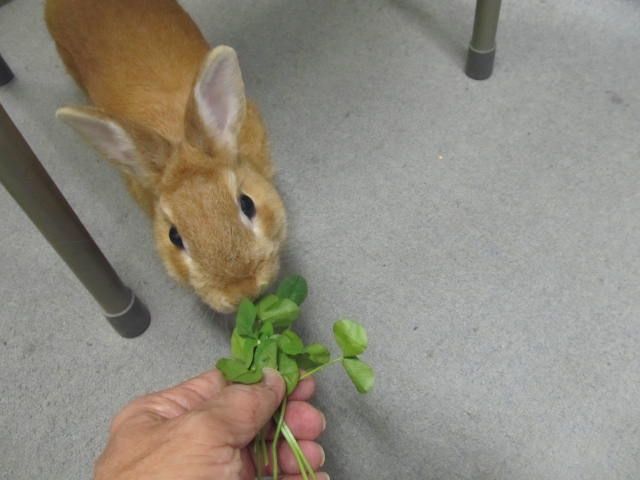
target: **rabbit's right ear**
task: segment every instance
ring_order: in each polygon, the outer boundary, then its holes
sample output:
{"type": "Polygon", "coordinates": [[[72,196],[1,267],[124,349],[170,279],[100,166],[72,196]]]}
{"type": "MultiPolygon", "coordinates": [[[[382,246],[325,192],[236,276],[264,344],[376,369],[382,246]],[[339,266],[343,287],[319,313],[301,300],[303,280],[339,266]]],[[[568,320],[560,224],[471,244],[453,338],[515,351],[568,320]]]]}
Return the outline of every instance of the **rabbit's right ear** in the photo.
{"type": "Polygon", "coordinates": [[[237,137],[245,117],[246,109],[245,89],[236,52],[229,46],[218,46],[211,51],[204,61],[194,86],[187,108],[186,117],[185,134],[189,142],[206,150],[212,145],[214,149],[222,148],[234,153],[237,149],[237,137]]]}
{"type": "Polygon", "coordinates": [[[161,173],[172,150],[171,144],[160,135],[148,129],[130,122],[119,121],[99,109],[92,107],[63,107],[56,112],[56,117],[60,119],[72,127],[104,156],[126,172],[142,179],[154,176],[161,173]]]}

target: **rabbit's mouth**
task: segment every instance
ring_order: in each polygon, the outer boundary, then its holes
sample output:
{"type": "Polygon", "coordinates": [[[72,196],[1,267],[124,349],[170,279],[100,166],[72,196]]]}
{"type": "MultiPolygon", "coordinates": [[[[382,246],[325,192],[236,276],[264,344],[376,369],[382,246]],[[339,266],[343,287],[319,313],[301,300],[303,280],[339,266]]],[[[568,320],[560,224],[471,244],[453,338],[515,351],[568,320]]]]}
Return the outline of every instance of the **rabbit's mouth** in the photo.
{"type": "Polygon", "coordinates": [[[198,284],[198,282],[190,282],[203,301],[216,311],[223,313],[230,313],[236,310],[237,306],[243,298],[249,298],[253,300],[261,295],[272,283],[275,279],[279,271],[280,258],[278,252],[264,260],[260,261],[254,274],[244,278],[232,280],[217,288],[210,285],[202,284],[198,284]]]}

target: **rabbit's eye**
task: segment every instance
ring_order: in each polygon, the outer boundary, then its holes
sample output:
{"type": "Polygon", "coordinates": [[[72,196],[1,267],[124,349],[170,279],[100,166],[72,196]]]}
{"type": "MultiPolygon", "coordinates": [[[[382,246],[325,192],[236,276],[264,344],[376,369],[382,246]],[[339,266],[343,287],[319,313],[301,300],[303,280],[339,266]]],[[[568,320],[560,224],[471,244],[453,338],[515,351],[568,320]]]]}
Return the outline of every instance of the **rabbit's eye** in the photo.
{"type": "Polygon", "coordinates": [[[180,249],[184,249],[184,246],[183,241],[176,227],[172,226],[169,231],[169,238],[172,243],[177,247],[180,249]]]}
{"type": "Polygon", "coordinates": [[[256,212],[255,205],[253,201],[248,195],[242,194],[239,198],[240,207],[243,213],[247,218],[251,220],[255,216],[256,212]]]}

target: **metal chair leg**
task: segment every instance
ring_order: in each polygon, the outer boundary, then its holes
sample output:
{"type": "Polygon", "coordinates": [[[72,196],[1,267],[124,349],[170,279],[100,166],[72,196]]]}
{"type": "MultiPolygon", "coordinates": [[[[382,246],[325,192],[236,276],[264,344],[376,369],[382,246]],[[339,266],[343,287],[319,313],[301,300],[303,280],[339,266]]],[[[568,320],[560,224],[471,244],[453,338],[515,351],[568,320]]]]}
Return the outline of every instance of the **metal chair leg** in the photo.
{"type": "Polygon", "coordinates": [[[7,64],[0,53],[0,86],[6,85],[8,83],[15,77],[13,73],[7,64]]]}
{"type": "Polygon", "coordinates": [[[501,4],[501,0],[477,0],[473,32],[471,41],[469,47],[465,71],[468,77],[478,80],[483,80],[489,78],[492,73],[494,64],[496,47],[496,41],[495,43],[501,4]]]}
{"type": "Polygon", "coordinates": [[[143,333],[150,324],[150,316],[146,307],[130,289],[126,287],[80,221],[0,104],[0,181],[40,231],[102,308],[108,321],[119,334],[126,338],[133,338],[143,333]]]}

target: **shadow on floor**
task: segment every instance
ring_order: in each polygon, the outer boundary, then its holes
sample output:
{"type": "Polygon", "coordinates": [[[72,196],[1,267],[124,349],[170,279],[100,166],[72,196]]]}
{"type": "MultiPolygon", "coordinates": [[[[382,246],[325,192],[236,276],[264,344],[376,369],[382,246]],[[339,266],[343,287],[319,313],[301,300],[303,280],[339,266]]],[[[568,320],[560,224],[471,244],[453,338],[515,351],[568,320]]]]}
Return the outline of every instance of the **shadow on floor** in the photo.
{"type": "Polygon", "coordinates": [[[455,62],[462,68],[465,62],[467,47],[465,42],[454,37],[452,30],[437,19],[430,13],[425,5],[414,0],[387,0],[388,4],[399,12],[405,19],[407,23],[418,29],[434,44],[449,56],[455,62]]]}

